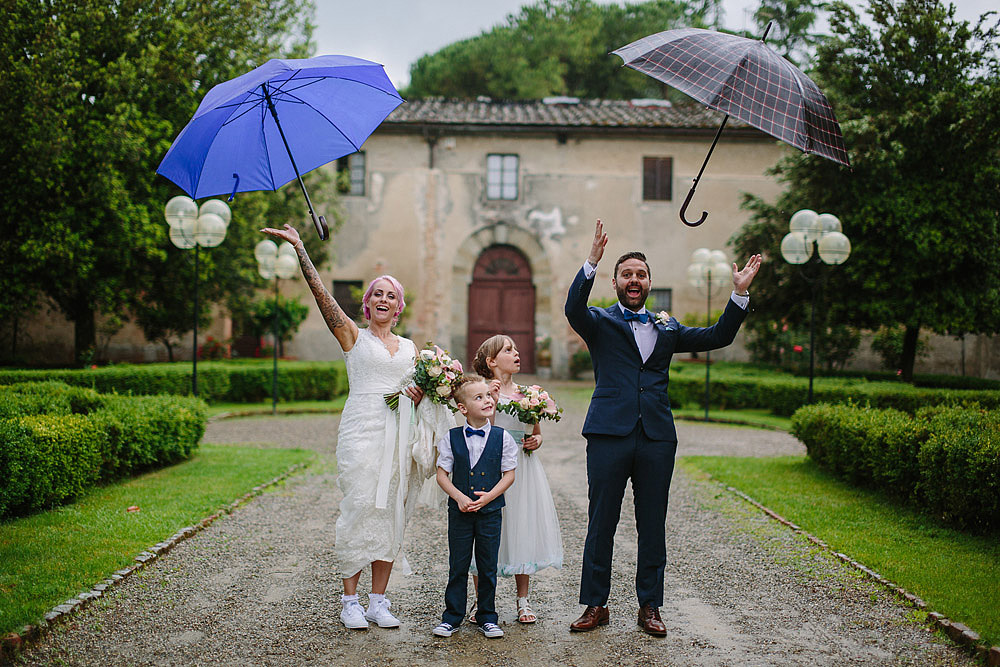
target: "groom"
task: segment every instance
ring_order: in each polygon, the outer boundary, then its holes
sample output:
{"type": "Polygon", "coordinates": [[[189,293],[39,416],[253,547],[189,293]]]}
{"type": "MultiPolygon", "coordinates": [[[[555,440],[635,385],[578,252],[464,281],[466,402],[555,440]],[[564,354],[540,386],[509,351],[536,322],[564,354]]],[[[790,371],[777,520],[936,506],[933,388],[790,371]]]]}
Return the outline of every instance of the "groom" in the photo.
{"type": "Polygon", "coordinates": [[[731,344],[747,312],[750,285],[759,268],[762,256],[754,254],[741,272],[733,265],[734,292],[717,324],[706,328],[685,327],[672,318],[663,319],[644,310],[651,283],[649,267],[642,252],[628,252],[615,263],[613,283],[619,302],[607,309],[586,306],[596,270],[608,240],[599,219],[589,257],[570,287],[565,312],[571,326],[587,342],[597,381],[582,433],[587,438],[587,465],[589,496],[589,518],[579,600],[587,609],[569,628],[576,632],[588,631],[610,622],[607,604],[610,592],[613,543],[627,480],[632,479],[638,539],[636,586],[639,606],[638,623],[650,635],[664,636],[667,632],[658,612],[663,602],[663,582],[666,559],[665,524],[669,487],[673,469],[677,440],[667,394],[669,364],[673,353],[713,350],[731,344]]]}

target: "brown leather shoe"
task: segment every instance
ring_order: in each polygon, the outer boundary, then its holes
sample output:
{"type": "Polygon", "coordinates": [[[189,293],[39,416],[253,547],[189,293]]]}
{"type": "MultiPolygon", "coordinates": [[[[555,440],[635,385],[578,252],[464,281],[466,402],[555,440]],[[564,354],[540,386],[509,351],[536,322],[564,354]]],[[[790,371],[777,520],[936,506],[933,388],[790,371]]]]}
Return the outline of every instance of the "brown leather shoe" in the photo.
{"type": "Polygon", "coordinates": [[[638,614],[638,625],[648,634],[656,636],[666,636],[667,632],[664,624],[661,619],[658,609],[648,604],[640,607],[638,614]]]}
{"type": "Polygon", "coordinates": [[[598,627],[609,623],[609,616],[608,607],[587,606],[580,618],[573,622],[570,626],[570,630],[574,632],[584,632],[592,630],[598,627]]]}

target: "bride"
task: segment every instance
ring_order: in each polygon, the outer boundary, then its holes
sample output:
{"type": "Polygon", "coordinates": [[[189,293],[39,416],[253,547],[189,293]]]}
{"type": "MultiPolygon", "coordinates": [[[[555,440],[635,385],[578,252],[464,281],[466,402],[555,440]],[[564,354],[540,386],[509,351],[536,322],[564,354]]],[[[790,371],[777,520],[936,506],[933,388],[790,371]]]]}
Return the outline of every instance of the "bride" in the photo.
{"type": "MultiPolygon", "coordinates": [[[[397,391],[414,367],[417,351],[413,341],[391,333],[405,305],[402,285],[387,274],[372,281],[363,297],[363,311],[369,326],[361,329],[347,316],[323,284],[296,230],[286,223],[283,230],[265,227],[261,232],[293,244],[306,281],[327,324],[344,351],[350,391],[341,417],[337,444],[338,484],[343,494],[336,526],[336,551],[343,578],[341,620],[348,629],[367,629],[369,620],[381,627],[399,627],[399,620],[389,612],[390,602],[384,595],[393,565],[397,560],[404,575],[411,573],[402,550],[403,533],[421,487],[420,462],[410,459],[409,439],[404,440],[410,422],[388,408],[383,395],[397,391]],[[372,575],[368,610],[361,607],[357,589],[362,570],[370,565],[372,575]]],[[[424,392],[411,384],[402,391],[417,406],[424,392]]]]}

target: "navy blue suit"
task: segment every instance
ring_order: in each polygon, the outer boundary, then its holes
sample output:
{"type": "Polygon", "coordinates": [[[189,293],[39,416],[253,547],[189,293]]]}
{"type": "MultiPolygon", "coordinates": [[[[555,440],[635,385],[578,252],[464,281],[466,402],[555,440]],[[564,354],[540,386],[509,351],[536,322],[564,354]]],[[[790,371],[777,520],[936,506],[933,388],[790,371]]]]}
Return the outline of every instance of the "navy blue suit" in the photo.
{"type": "MultiPolygon", "coordinates": [[[[457,628],[464,618],[467,600],[468,575],[472,557],[475,555],[479,578],[476,620],[479,625],[487,622],[496,623],[498,618],[495,608],[495,596],[502,516],[501,510],[506,503],[502,494],[477,512],[462,512],[453,498],[448,499],[449,578],[445,595],[446,609],[442,617],[443,621],[457,628]]],[[[462,427],[450,428],[449,435],[454,461],[452,472],[452,482],[458,490],[474,501],[476,491],[490,492],[500,481],[504,430],[493,425],[486,440],[484,449],[475,466],[470,466],[471,460],[462,427]]]]}
{"type": "Polygon", "coordinates": [[[613,544],[626,483],[632,480],[638,537],[636,588],[639,604],[660,607],[663,602],[663,575],[666,561],[665,524],[670,481],[673,470],[677,439],[667,391],[669,365],[673,353],[709,351],[731,344],[747,312],[730,300],[716,325],[703,328],[685,327],[672,318],[666,325],[655,323],[657,341],[648,359],[643,362],[631,326],[625,321],[618,303],[606,309],[586,306],[593,284],[581,268],[570,288],[565,308],[567,319],[589,348],[597,382],[582,431],[587,440],[589,519],[581,580],[580,604],[605,607],[609,598],[613,544]]]}

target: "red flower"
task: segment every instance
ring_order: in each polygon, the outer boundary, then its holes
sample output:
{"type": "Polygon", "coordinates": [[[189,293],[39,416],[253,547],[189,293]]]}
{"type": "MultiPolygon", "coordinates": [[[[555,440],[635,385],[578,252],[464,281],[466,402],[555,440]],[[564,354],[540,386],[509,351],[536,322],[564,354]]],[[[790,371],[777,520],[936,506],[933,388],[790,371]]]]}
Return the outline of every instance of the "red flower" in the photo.
{"type": "Polygon", "coordinates": [[[803,351],[803,347],[800,345],[794,345],[793,347],[793,351],[800,353],[803,351]]]}

